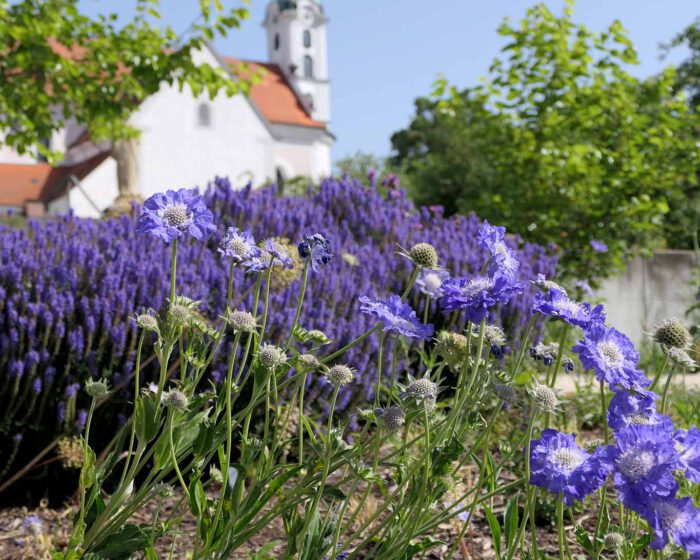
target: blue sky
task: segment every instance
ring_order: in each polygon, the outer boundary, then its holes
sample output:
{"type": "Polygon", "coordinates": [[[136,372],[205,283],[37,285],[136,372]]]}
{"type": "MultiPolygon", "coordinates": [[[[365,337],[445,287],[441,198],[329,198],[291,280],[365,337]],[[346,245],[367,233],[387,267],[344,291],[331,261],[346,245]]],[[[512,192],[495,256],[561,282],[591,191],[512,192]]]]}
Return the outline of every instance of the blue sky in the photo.
{"type": "MultiPolygon", "coordinates": [[[[332,127],[337,137],[333,153],[334,160],[362,151],[383,155],[389,154],[391,133],[409,124],[415,98],[430,92],[432,82],[441,74],[460,87],[474,85],[484,74],[504,42],[495,31],[503,18],[520,19],[534,0],[366,0],[325,0],[324,5],[329,19],[329,59],[332,88],[332,127]]],[[[602,30],[614,19],[620,19],[637,48],[641,64],[631,70],[635,75],[644,76],[657,72],[667,63],[680,61],[685,53],[676,51],[664,62],[659,60],[659,43],[666,41],[700,15],[698,0],[579,0],[575,7],[575,19],[596,31],[602,30]]],[[[265,33],[261,26],[266,0],[252,0],[251,17],[241,28],[215,43],[222,54],[257,60],[266,60],[265,33]]],[[[197,0],[163,0],[164,19],[178,31],[186,29],[196,12],[197,0]]],[[[134,0],[81,0],[81,7],[89,13],[110,11],[125,15],[133,12],[134,0]]],[[[564,0],[550,0],[545,3],[556,12],[562,11],[564,0]]]]}

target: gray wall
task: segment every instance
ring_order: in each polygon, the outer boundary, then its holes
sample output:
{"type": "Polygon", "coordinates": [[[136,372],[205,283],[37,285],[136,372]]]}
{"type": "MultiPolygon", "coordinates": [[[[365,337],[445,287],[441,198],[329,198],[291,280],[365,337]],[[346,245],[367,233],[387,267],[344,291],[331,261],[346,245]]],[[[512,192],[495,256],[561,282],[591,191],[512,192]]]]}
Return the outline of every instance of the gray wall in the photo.
{"type": "Polygon", "coordinates": [[[675,316],[683,319],[687,310],[695,301],[695,297],[698,287],[698,268],[696,254],[690,251],[663,250],[648,259],[640,258],[630,261],[627,270],[618,276],[606,280],[601,288],[596,294],[596,298],[602,299],[607,311],[607,323],[626,334],[636,344],[642,343],[645,333],[650,332],[654,325],[664,319],[675,316]]]}

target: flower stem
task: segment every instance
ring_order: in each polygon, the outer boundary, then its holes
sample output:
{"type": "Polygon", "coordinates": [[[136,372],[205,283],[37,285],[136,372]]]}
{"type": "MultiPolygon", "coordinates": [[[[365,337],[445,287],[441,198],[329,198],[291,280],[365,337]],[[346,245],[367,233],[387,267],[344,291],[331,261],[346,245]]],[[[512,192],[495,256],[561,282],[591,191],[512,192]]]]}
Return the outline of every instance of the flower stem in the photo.
{"type": "Polygon", "coordinates": [[[171,270],[170,293],[170,305],[175,301],[176,287],[176,278],[177,260],[177,256],[178,240],[174,239],[172,243],[171,252],[171,270]]]}
{"type": "Polygon", "coordinates": [[[379,333],[378,361],[377,368],[377,380],[374,403],[374,409],[378,408],[380,403],[380,397],[382,376],[383,356],[383,350],[385,337],[385,333],[383,331],[379,333]]]}
{"type": "Polygon", "coordinates": [[[307,286],[309,271],[310,254],[305,260],[302,281],[294,318],[288,337],[285,344],[285,348],[289,348],[290,343],[292,339],[294,331],[298,323],[301,312],[307,286]]]}
{"type": "Polygon", "coordinates": [[[173,439],[173,416],[172,413],[168,420],[168,424],[167,428],[168,432],[168,441],[171,460],[177,477],[186,496],[188,501],[190,501],[190,496],[189,491],[180,470],[177,460],[173,439]]]}
{"type": "Polygon", "coordinates": [[[668,372],[667,380],[664,387],[662,394],[661,405],[661,414],[666,414],[667,404],[667,398],[670,387],[674,375],[674,371],[673,367],[669,373],[668,372]]]}

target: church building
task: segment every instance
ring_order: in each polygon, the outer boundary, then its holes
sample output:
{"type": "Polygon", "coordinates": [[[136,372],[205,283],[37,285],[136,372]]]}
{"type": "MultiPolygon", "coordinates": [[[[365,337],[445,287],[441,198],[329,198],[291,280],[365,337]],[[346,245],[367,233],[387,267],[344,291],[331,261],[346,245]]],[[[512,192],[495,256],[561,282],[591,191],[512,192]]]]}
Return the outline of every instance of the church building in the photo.
{"type": "Polygon", "coordinates": [[[331,115],[327,52],[327,20],[319,0],[273,0],[268,4],[263,25],[267,36],[268,62],[244,61],[222,55],[210,45],[196,53],[196,62],[222,66],[236,79],[233,69],[243,64],[262,78],[246,96],[239,94],[229,98],[222,92],[212,99],[205,94],[195,97],[190,90],[164,84],[158,92],[145,100],[131,118],[131,124],[140,131],[139,140],[95,143],[79,123],[70,123],[50,139],[51,148],[64,154],[63,160],[54,166],[28,155],[20,155],[0,143],[0,212],[12,210],[34,217],[64,213],[71,210],[78,216],[99,217],[106,210],[135,197],[144,198],[169,188],[204,186],[215,176],[227,176],[235,186],[242,186],[249,182],[256,186],[268,181],[282,181],[299,175],[318,180],[331,172],[330,152],[334,137],[330,130],[331,115]]]}

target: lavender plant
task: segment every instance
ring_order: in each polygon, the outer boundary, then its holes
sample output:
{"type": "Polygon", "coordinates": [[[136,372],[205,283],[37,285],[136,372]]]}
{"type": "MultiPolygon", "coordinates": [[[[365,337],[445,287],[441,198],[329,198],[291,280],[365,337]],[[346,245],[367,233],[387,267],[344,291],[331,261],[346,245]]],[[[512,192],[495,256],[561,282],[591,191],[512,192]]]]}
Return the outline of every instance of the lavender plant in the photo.
{"type": "MultiPolygon", "coordinates": [[[[572,300],[555,284],[533,276],[543,291],[531,300],[528,321],[512,352],[503,353],[507,335],[489,320],[527,286],[516,274],[523,266],[505,242],[505,230],[482,223],[475,240],[487,256],[478,272],[442,281],[439,306],[454,319],[454,330],[439,333],[433,346],[434,327],[408,303],[416,281],[441,265],[441,254],[425,242],[404,252],[411,266],[404,290],[385,299],[362,297],[360,311],[369,321],[364,331],[337,350],[327,350],[327,337],[316,329],[307,330],[303,312],[311,275],[324,276],[334,265],[333,246],[325,233],[301,237],[296,251],[302,268],[293,319],[283,343],[270,338],[271,285],[275,270],[288,270],[294,258],[281,243],[270,239],[256,246],[251,233],[228,229],[219,250],[229,269],[226,309],[215,325],[201,321],[199,303],[183,295],[177,273],[180,241],[185,236],[203,237],[214,230],[212,218],[194,192],[168,192],[147,203],[137,228],[171,244],[171,276],[168,302],[158,314],[142,316],[135,370],[133,413],[102,461],[90,446],[92,418],[98,401],[107,397],[110,389],[103,380],[87,383],[85,390],[92,400],[81,445],[80,505],[68,549],[56,553],[57,559],[154,557],[156,542],[167,533],[178,533],[186,509],[197,519],[194,538],[180,544],[192,559],[228,558],[277,518],[284,522],[283,558],[365,558],[393,560],[417,557],[440,545],[448,559],[463,547],[478,513],[486,517],[497,558],[542,558],[535,509],[545,490],[555,499],[559,558],[572,560],[574,552],[592,557],[658,558],[667,545],[683,557],[700,558],[700,511],[696,506],[700,466],[700,433],[695,426],[679,430],[667,415],[669,386],[682,361],[649,380],[637,365],[639,356],[627,336],[605,325],[605,310],[572,300]],[[607,413],[602,442],[580,446],[575,435],[559,430],[565,415],[555,388],[559,373],[571,371],[573,360],[564,353],[570,348],[599,383],[601,410],[607,413]],[[357,410],[355,424],[337,409],[340,392],[367,374],[352,361],[350,351],[371,338],[378,344],[373,408],[357,410]],[[332,390],[328,413],[321,420],[308,412],[308,378],[325,379],[332,390]],[[129,520],[151,500],[173,493],[180,498],[173,512],[162,520],[157,509],[150,523],[137,525],[129,520]],[[138,369],[147,337],[159,367],[157,383],[143,390],[138,369]],[[250,309],[232,308],[238,289],[235,270],[240,268],[253,277],[254,299],[250,309]],[[551,319],[559,343],[535,344],[534,325],[544,317],[551,319]],[[219,353],[227,365],[222,384],[206,384],[205,375],[219,353]],[[395,349],[415,339],[413,371],[395,357],[395,349]],[[445,522],[457,522],[458,536],[444,543],[432,535],[445,522]],[[499,439],[497,429],[509,416],[521,419],[522,429],[499,439]],[[545,371],[526,370],[525,357],[528,349],[545,371]],[[506,502],[502,525],[493,512],[495,501],[506,502]],[[581,508],[592,511],[593,524],[576,521],[581,508]],[[393,340],[390,364],[385,370],[384,351],[388,341],[393,340]],[[356,523],[368,501],[374,500],[373,512],[356,523]],[[571,348],[568,333],[580,328],[580,340],[571,348]],[[464,485],[464,468],[473,473],[471,485],[464,485]],[[664,379],[658,410],[655,390],[664,379]],[[212,465],[219,476],[204,475],[212,465]]],[[[680,320],[660,324],[653,336],[665,349],[686,351],[690,338],[680,320]]]]}
{"type": "MultiPolygon", "coordinates": [[[[157,245],[172,238],[173,229],[155,225],[163,200],[153,198],[145,210],[154,218],[154,236],[135,233],[135,216],[93,222],[69,216],[45,222],[30,221],[25,229],[0,228],[0,376],[4,409],[0,416],[0,491],[41,462],[34,459],[49,453],[60,436],[73,436],[84,429],[90,402],[78,389],[87,379],[105,377],[113,390],[110,398],[97,403],[95,414],[102,428],[110,432],[126,420],[132,403],[135,363],[143,328],[147,330],[143,343],[147,349],[160,328],[146,313],[149,309],[164,313],[170,293],[171,254],[157,245]]],[[[358,311],[361,295],[377,299],[403,293],[413,272],[411,260],[395,257],[398,243],[416,246],[428,240],[439,254],[442,267],[460,275],[480,270],[488,258],[474,242],[479,223],[474,216],[443,219],[440,208],[415,208],[402,191],[393,189],[389,198],[351,179],[327,180],[310,196],[280,197],[274,188],[233,190],[228,180],[216,178],[202,198],[221,228],[204,242],[178,240],[178,290],[199,303],[191,312],[202,325],[213,326],[228,308],[253,309],[256,279],[239,263],[260,255],[250,236],[275,239],[293,248],[294,269],[275,267],[271,276],[270,301],[265,328],[271,343],[286,343],[292,323],[310,331],[321,325],[327,351],[336,351],[368,330],[375,319],[358,311]],[[306,235],[322,230],[337,248],[334,263],[321,274],[313,271],[324,259],[324,246],[306,235]],[[302,261],[293,245],[302,238],[312,257],[310,273],[304,278],[302,261]],[[296,295],[306,281],[308,295],[301,303],[296,295]]],[[[370,335],[348,350],[345,359],[363,373],[356,382],[340,389],[335,409],[342,412],[373,398],[378,367],[379,337],[370,335]]],[[[420,316],[438,328],[454,326],[461,320],[456,314],[441,316],[437,302],[446,271],[423,269],[406,298],[420,316]]],[[[552,277],[556,261],[545,249],[514,237],[503,241],[520,263],[520,280],[542,273],[552,277]]],[[[490,318],[514,336],[524,329],[528,318],[530,286],[490,318]]],[[[321,376],[307,376],[307,403],[319,403],[319,411],[327,413],[334,388],[321,376]]],[[[382,367],[385,372],[393,359],[416,369],[415,359],[409,360],[404,347],[394,349],[395,337],[388,336],[382,349],[382,367]]],[[[205,375],[222,387],[229,367],[223,351],[215,353],[205,375]]],[[[158,381],[159,369],[155,355],[141,359],[142,386],[158,381]]],[[[186,226],[195,237],[212,233],[196,220],[186,226]]],[[[183,198],[171,216],[177,222],[189,200],[183,198]]],[[[301,344],[310,351],[318,342],[307,336],[301,344]]],[[[222,339],[223,350],[232,351],[233,338],[222,339]]],[[[181,349],[176,345],[173,351],[179,358],[181,349]]]]}

